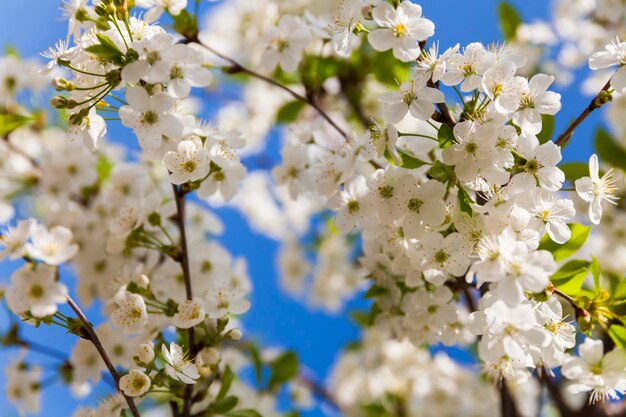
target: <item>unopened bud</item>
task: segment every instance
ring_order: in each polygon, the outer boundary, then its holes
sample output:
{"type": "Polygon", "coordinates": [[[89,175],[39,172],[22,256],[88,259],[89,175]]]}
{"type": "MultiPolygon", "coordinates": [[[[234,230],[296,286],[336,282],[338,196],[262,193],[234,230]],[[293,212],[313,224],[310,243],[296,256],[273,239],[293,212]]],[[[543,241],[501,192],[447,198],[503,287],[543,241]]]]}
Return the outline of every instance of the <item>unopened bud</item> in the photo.
{"type": "Polygon", "coordinates": [[[77,21],[82,22],[89,21],[90,19],[88,12],[85,9],[81,8],[74,13],[74,17],[75,17],[77,21]]]}
{"type": "Polygon", "coordinates": [[[74,114],[69,117],[69,121],[70,125],[78,126],[81,125],[84,118],[84,115],[80,112],[75,114],[74,114]]]}
{"type": "Polygon", "coordinates": [[[146,364],[150,363],[154,360],[155,356],[154,347],[153,343],[151,341],[140,345],[138,353],[138,357],[140,361],[146,364]]]}
{"type": "Polygon", "coordinates": [[[375,8],[371,5],[366,5],[361,8],[361,14],[364,18],[369,20],[373,19],[372,14],[373,8],[375,8]]]}
{"type": "Polygon", "coordinates": [[[593,328],[593,324],[591,316],[588,311],[584,309],[579,309],[581,310],[577,310],[577,321],[581,332],[586,333],[590,332],[593,328]]]}
{"type": "Polygon", "coordinates": [[[62,109],[67,108],[69,102],[67,98],[63,96],[54,96],[50,101],[50,103],[54,108],[58,109],[62,109]]]}
{"type": "Polygon", "coordinates": [[[242,332],[237,328],[231,330],[226,334],[226,338],[231,340],[236,341],[240,340],[242,336],[242,332]]]}
{"type": "Polygon", "coordinates": [[[52,86],[58,91],[72,91],[75,87],[73,83],[61,77],[57,77],[52,80],[52,86]]]}
{"type": "Polygon", "coordinates": [[[218,364],[221,358],[221,356],[218,350],[214,348],[210,347],[211,348],[205,348],[201,350],[199,354],[202,361],[205,365],[209,366],[213,366],[218,364]]]}
{"type": "Polygon", "coordinates": [[[144,274],[140,274],[135,280],[136,284],[140,287],[143,288],[147,288],[150,282],[149,278],[144,274]]]}

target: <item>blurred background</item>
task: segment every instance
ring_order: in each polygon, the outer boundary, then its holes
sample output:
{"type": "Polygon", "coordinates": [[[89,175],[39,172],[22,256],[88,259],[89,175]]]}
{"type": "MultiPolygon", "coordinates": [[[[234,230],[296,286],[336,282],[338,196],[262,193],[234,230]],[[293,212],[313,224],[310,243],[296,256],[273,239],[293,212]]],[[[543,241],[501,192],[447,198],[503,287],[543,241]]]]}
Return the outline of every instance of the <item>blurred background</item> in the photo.
{"type": "MultiPolygon", "coordinates": [[[[234,254],[246,257],[254,288],[251,298],[252,307],[243,319],[242,327],[246,337],[257,341],[264,347],[278,347],[295,350],[304,366],[321,382],[326,378],[339,351],[349,342],[359,338],[359,328],[349,318],[348,311],[366,307],[366,302],[357,298],[347,303],[343,310],[333,314],[311,307],[287,294],[280,286],[275,258],[278,243],[254,231],[235,209],[222,207],[215,209],[227,228],[220,241],[234,254]]],[[[21,56],[37,58],[39,53],[65,36],[68,27],[62,17],[61,0],[0,0],[0,45],[13,49],[21,56]]],[[[440,51],[458,42],[463,45],[476,41],[484,43],[496,42],[502,39],[498,21],[496,0],[459,1],[455,0],[421,0],[425,16],[436,24],[436,33],[433,39],[440,41],[440,51]]],[[[70,396],[65,386],[57,383],[46,388],[43,395],[43,414],[47,417],[68,417],[79,404],[92,405],[97,397],[110,389],[102,384],[88,397],[78,400],[70,396]]],[[[562,111],[557,114],[555,131],[559,132],[586,106],[589,98],[584,96],[577,81],[585,74],[575,73],[574,82],[567,87],[554,86],[562,95],[562,111]]],[[[563,152],[565,160],[586,160],[592,151],[593,130],[601,121],[602,113],[593,114],[576,133],[576,137],[563,152]]],[[[37,330],[30,328],[24,332],[26,338],[54,346],[69,354],[76,338],[63,334],[61,329],[45,328],[37,330]]],[[[525,22],[532,22],[538,19],[549,20],[551,2],[543,0],[511,0],[525,22]]],[[[269,141],[270,145],[264,154],[254,156],[243,160],[250,171],[278,162],[276,141],[269,141]]],[[[219,94],[214,91],[203,97],[203,117],[210,120],[220,103],[219,94]]],[[[109,125],[109,140],[123,143],[129,141],[130,131],[119,126],[109,125]]],[[[1,393],[0,398],[0,417],[11,417],[19,415],[1,393]]],[[[0,350],[0,367],[4,368],[7,362],[18,354],[16,349],[0,350]]],[[[8,281],[12,265],[5,263],[0,266],[0,282],[8,281]]],[[[471,361],[466,353],[452,350],[450,354],[472,367],[471,361]]],[[[0,310],[0,329],[4,330],[10,325],[6,310],[0,310]]],[[[100,306],[95,305],[88,312],[89,317],[97,324],[100,306]]],[[[215,3],[203,1],[202,6],[208,14],[215,3]]],[[[318,407],[306,415],[323,415],[324,411],[318,407]]],[[[41,364],[52,363],[52,359],[41,356],[41,364]]],[[[4,390],[5,376],[0,373],[0,387],[4,390]]]]}

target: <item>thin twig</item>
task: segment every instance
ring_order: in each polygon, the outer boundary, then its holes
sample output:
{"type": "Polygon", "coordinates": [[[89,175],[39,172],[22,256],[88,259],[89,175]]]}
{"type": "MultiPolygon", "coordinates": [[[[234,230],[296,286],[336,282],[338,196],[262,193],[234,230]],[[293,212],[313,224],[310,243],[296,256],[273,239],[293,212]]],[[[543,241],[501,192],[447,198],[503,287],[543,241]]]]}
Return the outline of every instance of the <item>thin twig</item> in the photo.
{"type": "MultiPolygon", "coordinates": [[[[456,124],[450,113],[449,109],[446,103],[442,102],[443,103],[436,103],[436,107],[438,108],[444,123],[446,123],[452,129],[456,124]]],[[[427,84],[429,87],[439,89],[439,82],[434,83],[430,79],[427,84]]]]}
{"type": "Polygon", "coordinates": [[[229,63],[232,66],[226,70],[229,73],[244,73],[264,81],[285,91],[295,98],[311,106],[342,136],[347,140],[351,142],[351,137],[332,119],[313,97],[306,97],[296,92],[285,85],[257,72],[250,69],[244,66],[237,61],[219,52],[208,45],[204,44],[198,39],[189,39],[186,41],[196,43],[203,47],[216,56],[229,63]]]}
{"type": "Polygon", "coordinates": [[[315,396],[335,409],[339,411],[342,409],[332,394],[321,384],[313,378],[305,373],[301,373],[297,378],[300,382],[307,386],[315,396]]]}
{"type": "Polygon", "coordinates": [[[596,109],[602,106],[608,100],[604,97],[611,87],[610,79],[604,86],[598,94],[593,98],[589,104],[575,120],[567,127],[565,131],[560,134],[555,141],[555,145],[564,146],[570,139],[576,128],[596,109]]]}
{"type": "Polygon", "coordinates": [[[512,395],[509,389],[505,379],[502,379],[499,387],[501,403],[501,417],[519,417],[520,415],[518,411],[512,395]]]}
{"type": "MultiPolygon", "coordinates": [[[[177,212],[176,217],[176,221],[180,236],[180,251],[179,262],[182,268],[186,295],[187,300],[192,300],[193,296],[187,244],[185,224],[185,195],[181,188],[172,183],[174,193],[177,212]]],[[[182,417],[189,417],[191,410],[193,389],[192,385],[186,385],[183,406],[182,417]]],[[[195,331],[193,326],[188,329],[189,343],[189,350],[191,358],[195,358],[197,354],[197,347],[195,341],[195,331]]]]}
{"type": "MultiPolygon", "coordinates": [[[[119,376],[117,372],[93,327],[75,301],[67,294],[67,300],[68,304],[76,314],[83,325],[84,330],[86,331],[90,341],[95,347],[106,366],[109,372],[115,381],[116,388],[120,393],[119,382],[119,376]]],[[[140,417],[140,415],[133,399],[127,396],[122,393],[128,405],[131,412],[134,417],[140,417]]]]}

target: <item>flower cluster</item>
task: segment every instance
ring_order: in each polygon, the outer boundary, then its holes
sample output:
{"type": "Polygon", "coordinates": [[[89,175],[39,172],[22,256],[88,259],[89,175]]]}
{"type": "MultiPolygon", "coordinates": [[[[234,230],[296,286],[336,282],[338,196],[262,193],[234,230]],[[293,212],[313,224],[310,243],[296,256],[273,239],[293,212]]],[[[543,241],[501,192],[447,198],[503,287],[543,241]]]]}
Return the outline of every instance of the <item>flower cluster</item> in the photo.
{"type": "MultiPolygon", "coordinates": [[[[17,323],[1,336],[2,345],[42,350],[63,362],[55,371],[78,397],[88,395],[100,381],[112,381],[115,392],[93,407],[76,410],[79,417],[115,417],[167,410],[177,416],[273,417],[310,408],[313,393],[348,415],[492,415],[497,408],[495,380],[505,408],[520,408],[515,415],[533,415],[543,385],[588,397],[585,407],[626,394],[625,258],[626,214],[621,200],[626,151],[602,129],[596,136],[596,150],[587,163],[562,163],[562,149],[588,114],[615,99],[613,132],[624,131],[623,99],[626,88],[626,42],[606,40],[622,24],[609,13],[611,1],[598,0],[598,8],[557,6],[557,35],[542,23],[505,22],[505,45],[458,44],[442,49],[434,39],[435,25],[414,1],[353,0],[331,1],[226,1],[213,6],[204,24],[188,0],[74,0],[64,3],[69,36],[43,54],[49,62],[36,74],[35,65],[12,56],[0,58],[0,224],[0,259],[18,263],[2,293],[8,308],[28,325],[60,327],[79,338],[68,355],[27,341],[17,323]],[[260,348],[243,337],[237,317],[249,311],[252,282],[245,257],[235,256],[219,241],[226,227],[207,205],[228,204],[241,212],[255,230],[279,242],[277,265],[284,288],[298,298],[337,314],[362,289],[370,310],[352,315],[364,329],[359,347],[344,351],[334,367],[331,390],[318,386],[293,352],[260,348]],[[554,89],[554,63],[540,55],[558,36],[573,43],[559,56],[560,65],[588,62],[591,69],[614,69],[614,73],[581,114],[559,136],[553,134],[555,115],[561,110],[561,96],[554,89]],[[58,93],[50,103],[63,113],[62,128],[50,126],[48,114],[20,105],[21,95],[50,83],[58,93]],[[440,353],[427,353],[426,346],[456,346],[473,353],[487,379],[440,353]],[[215,123],[199,118],[199,100],[237,95],[214,111],[215,123]],[[119,146],[105,137],[118,122],[134,140],[119,146]],[[100,319],[91,324],[81,306],[100,308],[100,319]],[[246,83],[231,84],[216,73],[245,75],[246,83]],[[270,130],[281,136],[280,147],[265,142],[270,130]],[[176,34],[156,22],[167,15],[176,34]],[[289,410],[283,409],[283,386],[290,394],[289,410]],[[237,378],[253,369],[254,384],[237,378]],[[599,33],[586,43],[581,33],[599,33]],[[76,274],[75,288],[64,276],[76,274]]],[[[26,412],[38,411],[44,370],[21,356],[6,369],[8,397],[26,412]]],[[[509,4],[502,3],[501,15],[516,14],[509,4]]]]}

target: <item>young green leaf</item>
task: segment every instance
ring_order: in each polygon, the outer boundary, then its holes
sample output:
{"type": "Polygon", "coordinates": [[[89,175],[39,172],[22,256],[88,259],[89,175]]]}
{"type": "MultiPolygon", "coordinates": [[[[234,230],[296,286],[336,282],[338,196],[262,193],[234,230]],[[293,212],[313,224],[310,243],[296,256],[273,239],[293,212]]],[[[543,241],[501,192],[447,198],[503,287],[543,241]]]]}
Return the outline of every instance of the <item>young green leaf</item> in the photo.
{"type": "Polygon", "coordinates": [[[559,168],[564,172],[566,181],[572,183],[576,180],[585,176],[589,176],[589,167],[587,163],[579,162],[571,162],[559,165],[559,168]]]}
{"type": "Polygon", "coordinates": [[[276,117],[276,123],[289,123],[294,122],[297,118],[300,112],[304,107],[305,103],[300,100],[293,100],[283,105],[278,111],[276,117]]]}
{"type": "Polygon", "coordinates": [[[601,287],[600,286],[600,278],[601,270],[600,265],[597,259],[597,258],[592,256],[592,261],[590,265],[590,270],[592,274],[594,281],[594,286],[596,293],[600,291],[601,287]]]}
{"type": "Polygon", "coordinates": [[[238,410],[230,411],[224,414],[225,416],[230,417],[262,417],[260,413],[255,410],[251,409],[240,409],[242,410],[238,410]]]}
{"type": "Polygon", "coordinates": [[[239,401],[237,397],[233,396],[229,396],[222,399],[214,401],[211,405],[210,408],[211,411],[216,414],[222,414],[227,412],[235,408],[239,401]]]}
{"type": "Polygon", "coordinates": [[[220,389],[216,397],[216,401],[223,399],[227,394],[231,386],[235,376],[231,369],[227,366],[221,378],[221,384],[220,389]]]}
{"type": "Polygon", "coordinates": [[[542,128],[541,132],[536,135],[538,139],[541,144],[545,143],[549,141],[553,133],[554,129],[555,119],[554,115],[548,115],[545,114],[541,115],[542,121],[542,128]]]}
{"type": "Polygon", "coordinates": [[[456,140],[453,133],[452,129],[445,123],[440,126],[437,137],[438,139],[438,144],[439,148],[444,149],[453,144],[456,140]]]}
{"type": "Polygon", "coordinates": [[[282,354],[270,363],[271,374],[268,387],[270,391],[274,390],[286,383],[298,375],[299,369],[299,363],[298,358],[295,352],[289,351],[282,354]]]}
{"type": "Polygon", "coordinates": [[[623,326],[614,324],[610,326],[608,333],[610,337],[615,343],[619,347],[626,350],[626,328],[623,326]]]}
{"type": "Polygon", "coordinates": [[[607,131],[599,127],[596,132],[594,143],[599,158],[604,162],[612,166],[626,170],[626,150],[615,141],[607,131]]]}
{"type": "Polygon", "coordinates": [[[14,114],[0,114],[0,137],[4,137],[13,131],[26,124],[33,119],[31,117],[14,114]]]}
{"type": "Polygon", "coordinates": [[[581,260],[573,260],[568,262],[552,275],[550,279],[556,288],[569,295],[574,296],[579,293],[590,268],[590,262],[581,260]]]}
{"type": "Polygon", "coordinates": [[[518,27],[522,22],[522,20],[517,10],[509,3],[505,1],[501,1],[498,6],[499,21],[502,32],[505,40],[510,42],[515,39],[516,32],[518,27]]]}

